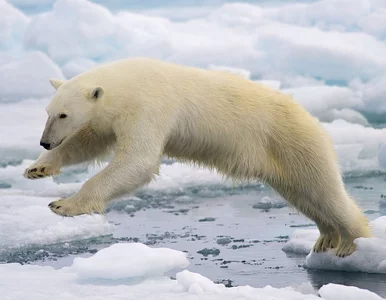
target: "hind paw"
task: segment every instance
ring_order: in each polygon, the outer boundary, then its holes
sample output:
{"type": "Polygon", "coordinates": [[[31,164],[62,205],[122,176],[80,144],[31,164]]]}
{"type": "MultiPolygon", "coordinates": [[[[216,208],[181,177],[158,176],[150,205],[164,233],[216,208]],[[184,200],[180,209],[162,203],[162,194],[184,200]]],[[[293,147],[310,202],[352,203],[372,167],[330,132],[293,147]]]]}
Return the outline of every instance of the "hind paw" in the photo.
{"type": "Polygon", "coordinates": [[[336,256],[341,257],[345,257],[350,255],[356,250],[356,246],[353,242],[353,241],[348,242],[346,241],[342,241],[336,250],[336,256]]]}
{"type": "Polygon", "coordinates": [[[339,243],[339,236],[337,236],[330,234],[321,234],[315,244],[313,248],[313,252],[317,253],[321,252],[325,252],[329,250],[337,247],[339,243]]]}

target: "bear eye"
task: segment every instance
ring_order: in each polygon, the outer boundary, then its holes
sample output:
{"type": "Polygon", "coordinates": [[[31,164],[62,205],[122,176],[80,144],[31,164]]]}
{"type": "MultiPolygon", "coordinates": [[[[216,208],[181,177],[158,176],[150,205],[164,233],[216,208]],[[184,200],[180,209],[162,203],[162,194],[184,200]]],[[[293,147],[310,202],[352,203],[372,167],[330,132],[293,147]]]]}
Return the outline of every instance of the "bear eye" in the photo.
{"type": "Polygon", "coordinates": [[[59,117],[61,119],[63,119],[67,117],[67,114],[60,114],[59,117]]]}

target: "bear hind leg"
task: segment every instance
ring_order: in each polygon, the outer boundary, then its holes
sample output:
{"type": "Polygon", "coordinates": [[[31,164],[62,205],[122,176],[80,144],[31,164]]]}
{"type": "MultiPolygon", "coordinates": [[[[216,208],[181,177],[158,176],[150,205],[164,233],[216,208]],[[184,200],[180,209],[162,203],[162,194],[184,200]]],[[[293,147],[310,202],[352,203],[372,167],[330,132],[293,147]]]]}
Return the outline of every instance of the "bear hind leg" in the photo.
{"type": "Polygon", "coordinates": [[[314,252],[323,252],[329,249],[334,249],[337,256],[342,257],[349,256],[356,250],[355,239],[361,237],[371,237],[368,221],[355,203],[345,192],[340,191],[323,195],[323,191],[319,193],[315,192],[312,187],[308,187],[308,191],[304,189],[302,192],[293,187],[284,187],[274,183],[270,185],[298,211],[316,223],[320,232],[320,236],[313,247],[314,252]],[[334,200],[325,199],[322,197],[328,197],[334,195],[334,200]]]}
{"type": "Polygon", "coordinates": [[[354,203],[350,203],[351,208],[347,209],[352,213],[341,220],[339,231],[341,236],[341,240],[336,250],[336,255],[339,257],[343,257],[351,255],[356,249],[356,244],[355,246],[354,239],[362,237],[367,238],[371,237],[370,227],[367,220],[358,207],[354,203]]]}
{"type": "MultiPolygon", "coordinates": [[[[361,237],[369,237],[371,236],[367,221],[363,214],[353,201],[349,198],[344,197],[342,200],[338,200],[337,207],[334,208],[335,205],[323,207],[323,209],[319,205],[315,205],[315,213],[307,214],[306,216],[315,221],[320,231],[320,236],[314,246],[314,252],[323,252],[329,249],[334,249],[336,256],[341,257],[349,256],[356,250],[355,239],[361,237]],[[316,213],[322,211],[323,211],[323,220],[320,219],[316,213]],[[336,209],[341,206],[343,208],[336,209]]],[[[319,199],[319,203],[323,203],[323,199],[319,199]]]]}
{"type": "Polygon", "coordinates": [[[319,230],[320,235],[314,245],[312,251],[318,253],[325,252],[331,249],[336,249],[340,245],[342,238],[340,231],[337,226],[339,218],[337,211],[332,208],[331,206],[321,207],[320,203],[311,201],[309,200],[310,198],[300,196],[296,201],[290,201],[295,207],[298,210],[304,215],[315,222],[319,230]],[[323,215],[319,212],[323,211],[323,215]]]}

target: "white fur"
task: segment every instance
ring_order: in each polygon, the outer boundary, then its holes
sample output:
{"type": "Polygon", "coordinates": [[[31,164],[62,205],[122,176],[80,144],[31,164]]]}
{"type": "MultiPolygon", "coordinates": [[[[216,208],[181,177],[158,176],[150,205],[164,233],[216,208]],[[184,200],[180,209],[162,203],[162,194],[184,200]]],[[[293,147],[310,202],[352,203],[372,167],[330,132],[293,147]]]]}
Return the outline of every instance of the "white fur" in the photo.
{"type": "Polygon", "coordinates": [[[51,208],[57,215],[72,216],[87,213],[102,212],[107,202],[125,193],[131,192],[148,183],[158,171],[161,158],[164,154],[180,160],[192,162],[215,169],[230,178],[244,180],[261,180],[269,184],[291,204],[301,212],[316,222],[321,233],[314,250],[319,252],[335,247],[338,256],[350,255],[355,249],[354,238],[370,236],[367,221],[360,210],[346,192],[341,177],[332,143],[318,121],[288,96],[228,72],[204,70],[176,65],[149,59],[126,59],[100,66],[64,82],[51,81],[57,92],[48,108],[49,116],[53,118],[65,110],[69,120],[67,124],[58,122],[51,134],[47,134],[45,138],[54,143],[65,138],[63,142],[44,154],[26,171],[25,176],[30,178],[43,177],[57,173],[62,166],[93,160],[113,150],[114,157],[105,169],[85,183],[77,195],[50,203],[51,208]],[[103,92],[93,97],[96,88],[103,92]]]}

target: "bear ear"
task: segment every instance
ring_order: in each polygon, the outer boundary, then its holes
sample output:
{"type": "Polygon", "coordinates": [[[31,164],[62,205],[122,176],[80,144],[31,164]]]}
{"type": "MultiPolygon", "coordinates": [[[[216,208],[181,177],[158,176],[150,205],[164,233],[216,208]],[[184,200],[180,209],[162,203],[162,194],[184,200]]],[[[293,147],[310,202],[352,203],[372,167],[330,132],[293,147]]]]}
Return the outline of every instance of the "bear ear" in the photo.
{"type": "Polygon", "coordinates": [[[65,81],[64,80],[50,79],[49,81],[53,87],[57,90],[65,81]]]}
{"type": "Polygon", "coordinates": [[[96,101],[101,98],[104,94],[104,89],[101,87],[96,87],[91,91],[90,96],[90,98],[95,101],[96,101]]]}

